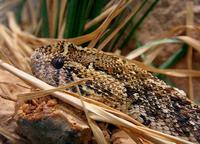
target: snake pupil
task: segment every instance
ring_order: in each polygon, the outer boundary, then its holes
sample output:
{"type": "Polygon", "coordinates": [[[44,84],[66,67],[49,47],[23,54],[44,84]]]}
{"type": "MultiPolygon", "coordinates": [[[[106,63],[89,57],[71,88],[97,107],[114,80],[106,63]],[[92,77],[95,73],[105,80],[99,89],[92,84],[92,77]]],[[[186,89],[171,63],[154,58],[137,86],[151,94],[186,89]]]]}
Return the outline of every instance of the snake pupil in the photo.
{"type": "Polygon", "coordinates": [[[56,57],[52,59],[51,64],[57,69],[59,69],[63,67],[64,63],[64,59],[61,57],[56,57]]]}

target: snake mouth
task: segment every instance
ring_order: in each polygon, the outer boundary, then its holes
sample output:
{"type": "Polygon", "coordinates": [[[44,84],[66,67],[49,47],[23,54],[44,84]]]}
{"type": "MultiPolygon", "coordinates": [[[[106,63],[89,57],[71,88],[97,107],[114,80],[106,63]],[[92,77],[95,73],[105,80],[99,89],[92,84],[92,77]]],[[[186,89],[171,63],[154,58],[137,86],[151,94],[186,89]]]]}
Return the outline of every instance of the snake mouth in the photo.
{"type": "Polygon", "coordinates": [[[44,58],[44,56],[40,53],[36,51],[31,55],[31,66],[30,64],[32,72],[37,78],[39,74],[37,73],[40,71],[43,64],[44,58]]]}

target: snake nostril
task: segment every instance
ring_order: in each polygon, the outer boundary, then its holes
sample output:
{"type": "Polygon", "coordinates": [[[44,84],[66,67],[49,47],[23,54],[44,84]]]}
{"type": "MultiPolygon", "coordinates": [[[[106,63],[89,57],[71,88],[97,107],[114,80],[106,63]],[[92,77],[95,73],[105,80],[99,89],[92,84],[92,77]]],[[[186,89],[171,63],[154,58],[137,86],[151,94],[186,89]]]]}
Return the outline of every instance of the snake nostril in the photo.
{"type": "Polygon", "coordinates": [[[38,55],[37,54],[35,58],[38,59],[41,57],[38,55]]]}

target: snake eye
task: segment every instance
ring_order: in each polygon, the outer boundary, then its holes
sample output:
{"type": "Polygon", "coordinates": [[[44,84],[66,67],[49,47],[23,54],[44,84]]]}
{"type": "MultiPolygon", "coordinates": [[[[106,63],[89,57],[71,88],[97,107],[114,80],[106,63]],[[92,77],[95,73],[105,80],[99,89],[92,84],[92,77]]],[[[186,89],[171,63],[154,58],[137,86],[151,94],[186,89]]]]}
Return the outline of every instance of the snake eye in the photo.
{"type": "Polygon", "coordinates": [[[61,57],[56,57],[52,59],[51,64],[57,69],[59,69],[63,67],[64,63],[64,59],[61,57]]]}

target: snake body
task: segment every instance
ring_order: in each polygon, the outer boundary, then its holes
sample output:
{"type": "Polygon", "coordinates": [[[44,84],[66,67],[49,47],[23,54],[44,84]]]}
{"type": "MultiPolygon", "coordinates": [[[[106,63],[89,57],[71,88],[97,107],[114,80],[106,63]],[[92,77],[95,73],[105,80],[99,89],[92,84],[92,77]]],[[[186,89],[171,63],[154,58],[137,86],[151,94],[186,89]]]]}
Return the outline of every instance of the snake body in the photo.
{"type": "MultiPolygon", "coordinates": [[[[31,63],[33,74],[42,80],[54,86],[64,85],[74,80],[74,77],[79,78],[91,78],[83,85],[78,85],[82,95],[94,99],[121,111],[131,116],[145,125],[153,129],[175,136],[182,138],[195,143],[200,143],[200,108],[196,105],[186,98],[186,94],[182,91],[172,87],[152,75],[152,74],[141,68],[136,64],[119,56],[103,52],[93,48],[82,48],[70,43],[61,41],[55,44],[39,47],[41,48],[36,49],[31,58],[31,63]]],[[[72,89],[70,90],[76,92],[76,90],[72,89]]]]}

